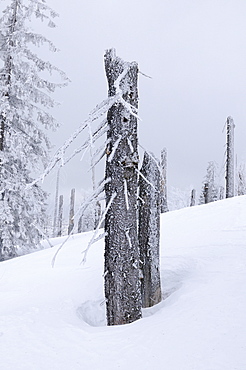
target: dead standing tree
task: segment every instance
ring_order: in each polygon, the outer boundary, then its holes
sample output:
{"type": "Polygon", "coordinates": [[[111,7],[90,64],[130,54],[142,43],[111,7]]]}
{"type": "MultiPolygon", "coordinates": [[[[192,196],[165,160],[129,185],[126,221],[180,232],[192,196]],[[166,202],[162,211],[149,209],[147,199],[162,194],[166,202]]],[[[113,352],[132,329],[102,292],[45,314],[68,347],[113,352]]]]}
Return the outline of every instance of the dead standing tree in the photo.
{"type": "Polygon", "coordinates": [[[226,170],[226,198],[233,197],[234,197],[234,130],[235,126],[232,117],[229,116],[227,119],[227,149],[226,170]]]}
{"type": "Polygon", "coordinates": [[[63,216],[63,195],[60,195],[59,200],[58,217],[58,225],[57,236],[62,236],[62,232],[63,216]]]}
{"type": "Polygon", "coordinates": [[[107,317],[108,325],[127,324],[141,318],[141,296],[139,274],[139,254],[137,230],[137,214],[138,160],[137,118],[138,98],[137,82],[138,76],[138,66],[136,62],[127,63],[115,56],[115,50],[111,49],[105,52],[105,67],[109,88],[109,97],[119,94],[119,99],[108,111],[107,119],[109,128],[107,134],[108,143],[106,151],[106,180],[110,181],[105,185],[106,205],[110,205],[105,218],[105,290],[107,317]]]}
{"type": "Polygon", "coordinates": [[[193,188],[191,192],[190,207],[195,206],[196,200],[196,190],[194,189],[193,188]]]}
{"type": "Polygon", "coordinates": [[[142,304],[144,308],[153,306],[161,301],[160,261],[159,260],[160,236],[160,172],[158,162],[153,155],[145,152],[141,171],[141,175],[139,179],[139,237],[140,259],[141,282],[142,304]]]}
{"type": "Polygon", "coordinates": [[[72,232],[74,228],[74,217],[75,213],[74,209],[75,203],[75,190],[74,187],[71,191],[70,204],[69,219],[68,234],[72,233],[72,232]]]}
{"type": "Polygon", "coordinates": [[[54,214],[53,227],[53,237],[59,236],[58,235],[58,206],[59,192],[59,188],[60,172],[60,168],[59,166],[57,173],[56,183],[55,200],[54,214]]]}
{"type": "Polygon", "coordinates": [[[161,168],[162,174],[160,182],[161,196],[161,213],[163,213],[168,212],[167,195],[167,150],[165,147],[161,152],[161,168]]]}

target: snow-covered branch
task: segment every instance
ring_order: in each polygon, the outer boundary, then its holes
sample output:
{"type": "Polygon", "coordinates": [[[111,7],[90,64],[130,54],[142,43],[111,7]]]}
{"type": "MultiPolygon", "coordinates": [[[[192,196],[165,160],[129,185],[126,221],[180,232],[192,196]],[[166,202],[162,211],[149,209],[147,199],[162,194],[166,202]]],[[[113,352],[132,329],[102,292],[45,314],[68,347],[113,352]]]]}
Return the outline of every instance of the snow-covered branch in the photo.
{"type": "MultiPolygon", "coordinates": [[[[111,180],[109,179],[105,179],[107,180],[103,180],[95,190],[95,191],[92,192],[91,196],[86,199],[81,205],[76,213],[75,212],[74,218],[78,216],[79,214],[80,218],[84,213],[88,206],[92,204],[91,203],[98,201],[98,197],[104,190],[105,184],[109,182],[111,180]]],[[[70,231],[70,232],[66,238],[57,250],[53,258],[51,263],[52,265],[52,267],[54,267],[55,261],[58,254],[62,248],[66,243],[69,239],[72,234],[74,225],[70,231]]]]}

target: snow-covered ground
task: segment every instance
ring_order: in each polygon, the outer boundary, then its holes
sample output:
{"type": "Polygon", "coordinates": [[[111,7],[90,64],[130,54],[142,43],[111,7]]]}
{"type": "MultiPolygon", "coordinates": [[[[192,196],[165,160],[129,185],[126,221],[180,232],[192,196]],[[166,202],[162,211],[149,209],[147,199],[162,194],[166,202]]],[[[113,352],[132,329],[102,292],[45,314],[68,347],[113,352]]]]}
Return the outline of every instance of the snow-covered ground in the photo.
{"type": "Polygon", "coordinates": [[[129,369],[142,370],[149,369],[184,370],[246,370],[246,197],[243,196],[214,203],[175,211],[162,215],[161,264],[163,301],[155,307],[143,310],[143,319],[129,325],[113,327],[106,327],[105,322],[103,286],[103,241],[98,242],[92,246],[85,264],[79,264],[83,257],[81,253],[91,236],[91,232],[72,237],[58,254],[55,267],[51,267],[51,261],[63,238],[53,240],[54,248],[44,250],[8,261],[0,263],[0,370],[106,370],[129,369]]]}

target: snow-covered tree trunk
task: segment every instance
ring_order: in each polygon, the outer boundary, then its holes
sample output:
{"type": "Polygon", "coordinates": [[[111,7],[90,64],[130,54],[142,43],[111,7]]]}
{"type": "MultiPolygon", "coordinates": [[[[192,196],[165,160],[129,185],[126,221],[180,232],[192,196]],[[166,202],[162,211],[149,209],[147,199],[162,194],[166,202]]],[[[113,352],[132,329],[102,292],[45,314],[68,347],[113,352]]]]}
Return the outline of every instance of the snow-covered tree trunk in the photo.
{"type": "Polygon", "coordinates": [[[161,213],[167,212],[168,211],[167,198],[167,150],[165,147],[161,152],[161,171],[162,169],[161,178],[161,183],[160,187],[161,191],[161,213]]]}
{"type": "Polygon", "coordinates": [[[63,195],[60,195],[59,200],[58,217],[58,221],[57,236],[61,236],[62,234],[63,218],[63,195]]]}
{"type": "Polygon", "coordinates": [[[220,187],[218,184],[218,174],[217,176],[218,170],[218,166],[215,161],[210,161],[208,164],[207,171],[203,185],[202,192],[200,199],[200,204],[209,203],[215,201],[217,201],[219,197],[220,187]]]}
{"type": "Polygon", "coordinates": [[[218,196],[218,200],[220,200],[224,199],[224,190],[225,190],[223,186],[219,186],[218,196]]]}
{"type": "Polygon", "coordinates": [[[150,307],[160,302],[161,298],[160,264],[159,258],[160,240],[160,173],[157,160],[151,155],[145,152],[141,171],[142,176],[140,176],[139,181],[139,234],[140,261],[141,281],[142,305],[144,307],[150,307]]]}
{"type": "Polygon", "coordinates": [[[101,213],[101,205],[99,201],[98,200],[95,204],[94,215],[94,229],[96,229],[98,225],[100,219],[101,213]]]}
{"type": "Polygon", "coordinates": [[[238,176],[237,183],[237,195],[245,195],[246,193],[246,187],[245,170],[245,166],[241,165],[239,169],[237,175],[238,176]]]}
{"type": "Polygon", "coordinates": [[[233,119],[229,116],[227,119],[227,150],[226,171],[226,198],[233,197],[234,195],[234,127],[235,127],[233,119]]]}
{"type": "MultiPolygon", "coordinates": [[[[0,151],[3,151],[4,134],[4,128],[5,130],[4,121],[4,116],[3,118],[2,114],[0,114],[0,151]]],[[[0,159],[0,167],[1,165],[1,157],[0,159]]]]}
{"type": "Polygon", "coordinates": [[[206,183],[204,183],[204,203],[206,204],[210,202],[209,191],[209,185],[206,181],[206,183]]]}
{"type": "MultiPolygon", "coordinates": [[[[15,257],[17,255],[13,244],[11,244],[8,234],[4,229],[8,223],[6,217],[1,215],[8,202],[8,195],[6,199],[6,189],[1,185],[4,183],[2,179],[5,171],[3,167],[4,161],[4,147],[6,127],[6,114],[4,109],[4,105],[8,104],[10,95],[11,73],[13,67],[12,62],[12,57],[9,53],[5,58],[4,68],[0,70],[2,86],[0,93],[0,101],[3,102],[3,108],[1,106],[0,113],[0,179],[0,221],[3,225],[1,226],[0,235],[0,261],[11,258],[15,257]],[[6,238],[7,242],[4,242],[6,238]]],[[[12,36],[15,31],[17,20],[17,10],[19,5],[17,0],[11,2],[12,3],[10,8],[11,10],[9,17],[9,33],[10,37],[8,39],[9,47],[14,49],[14,42],[12,36]]]]}
{"type": "Polygon", "coordinates": [[[58,224],[58,206],[59,192],[59,188],[60,170],[60,166],[57,172],[56,186],[55,197],[54,213],[53,228],[53,237],[55,237],[57,236],[58,224]]]}
{"type": "Polygon", "coordinates": [[[196,198],[196,190],[194,189],[192,189],[191,194],[191,199],[190,204],[191,208],[193,206],[195,206],[196,198]]]}
{"type": "Polygon", "coordinates": [[[74,187],[71,191],[70,202],[69,221],[68,232],[69,235],[71,233],[74,227],[74,218],[75,210],[74,212],[75,198],[75,190],[74,187]]]}
{"type": "Polygon", "coordinates": [[[105,52],[105,67],[109,88],[109,97],[119,93],[119,100],[109,109],[107,117],[109,128],[107,134],[109,142],[106,151],[106,178],[108,182],[105,187],[106,206],[110,206],[105,219],[105,289],[107,320],[108,325],[117,325],[130,323],[141,318],[141,296],[139,274],[139,253],[137,231],[137,181],[138,177],[137,170],[139,160],[137,148],[138,144],[137,133],[137,117],[129,112],[129,108],[137,114],[138,102],[138,91],[137,87],[138,71],[138,65],[134,62],[128,64],[115,55],[115,50],[111,49],[105,52]]]}
{"type": "Polygon", "coordinates": [[[78,233],[80,233],[84,230],[82,230],[83,216],[80,216],[78,222],[78,233]]]}

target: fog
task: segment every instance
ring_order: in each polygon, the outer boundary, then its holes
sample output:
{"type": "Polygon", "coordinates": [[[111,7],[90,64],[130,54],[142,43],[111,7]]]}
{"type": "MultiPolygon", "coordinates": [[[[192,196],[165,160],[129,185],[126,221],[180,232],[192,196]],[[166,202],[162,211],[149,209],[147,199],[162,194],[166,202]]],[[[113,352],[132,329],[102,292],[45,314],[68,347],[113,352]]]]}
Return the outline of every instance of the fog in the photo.
{"type": "MultiPolygon", "coordinates": [[[[245,41],[246,27],[246,2],[238,0],[195,1],[185,0],[160,1],[117,0],[65,1],[51,0],[46,2],[60,14],[56,29],[48,29],[45,24],[39,25],[34,22],[33,27],[46,35],[58,46],[60,52],[52,55],[45,50],[39,50],[42,55],[66,72],[71,81],[69,86],[58,91],[54,97],[62,104],[54,110],[54,114],[63,126],[55,133],[49,134],[56,150],[87,117],[89,112],[100,102],[107,97],[107,84],[104,71],[103,59],[104,51],[112,47],[116,48],[117,55],[128,61],[137,61],[141,72],[152,78],[139,75],[139,114],[141,118],[139,125],[139,140],[142,146],[160,156],[161,148],[166,147],[168,152],[168,186],[186,189],[194,187],[200,192],[208,162],[215,161],[219,164],[222,183],[224,177],[223,168],[225,160],[225,149],[226,135],[223,129],[227,116],[232,116],[235,123],[235,149],[238,163],[245,160],[246,116],[245,100],[246,92],[246,45],[245,41]]],[[[91,176],[88,171],[89,159],[86,155],[82,162],[79,157],[61,172],[61,191],[68,192],[73,186],[80,192],[91,187],[91,176]]],[[[45,181],[45,186],[50,192],[54,191],[56,171],[45,181]]],[[[103,163],[96,171],[97,181],[103,176],[103,163]]],[[[1,9],[10,1],[5,0],[1,2],[1,9]]]]}

